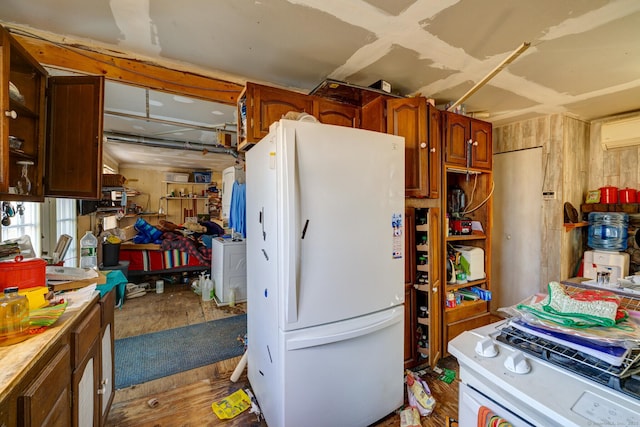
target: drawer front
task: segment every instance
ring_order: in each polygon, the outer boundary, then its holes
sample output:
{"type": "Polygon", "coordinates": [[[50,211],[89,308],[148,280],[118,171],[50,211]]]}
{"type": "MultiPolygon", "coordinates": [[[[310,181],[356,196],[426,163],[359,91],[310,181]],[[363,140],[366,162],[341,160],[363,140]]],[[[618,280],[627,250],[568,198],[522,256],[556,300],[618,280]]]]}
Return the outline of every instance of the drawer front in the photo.
{"type": "Polygon", "coordinates": [[[72,354],[73,368],[76,369],[81,363],[94,342],[100,334],[101,328],[101,313],[99,305],[95,305],[82,321],[77,326],[71,333],[72,354]]]}
{"type": "Polygon", "coordinates": [[[462,332],[484,326],[491,322],[491,314],[489,312],[467,319],[453,323],[447,325],[447,335],[445,339],[447,342],[454,338],[462,332]]]}
{"type": "Polygon", "coordinates": [[[488,301],[475,301],[473,302],[466,302],[456,308],[450,309],[445,309],[445,319],[446,323],[451,323],[466,319],[480,314],[488,312],[488,301]]]}
{"type": "Polygon", "coordinates": [[[54,355],[46,366],[23,393],[18,397],[18,409],[19,425],[28,426],[67,426],[71,425],[70,352],[69,346],[65,345],[54,355]]]}

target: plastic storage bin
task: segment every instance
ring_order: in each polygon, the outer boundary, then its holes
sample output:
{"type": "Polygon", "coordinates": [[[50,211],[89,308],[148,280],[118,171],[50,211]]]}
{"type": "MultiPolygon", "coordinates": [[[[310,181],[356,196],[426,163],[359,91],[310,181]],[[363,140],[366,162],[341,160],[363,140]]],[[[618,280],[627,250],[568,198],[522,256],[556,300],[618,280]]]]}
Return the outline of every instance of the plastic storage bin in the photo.
{"type": "Polygon", "coordinates": [[[588,231],[588,245],[591,249],[614,251],[621,251],[626,250],[628,237],[628,226],[629,218],[627,213],[591,212],[588,217],[589,224],[588,231]]]}
{"type": "Polygon", "coordinates": [[[23,259],[17,256],[17,260],[11,261],[4,261],[0,262],[0,290],[10,287],[16,287],[22,289],[46,286],[46,268],[47,262],[41,258],[23,259]]]}
{"type": "Polygon", "coordinates": [[[212,176],[211,172],[193,172],[194,180],[195,183],[211,183],[212,176]]]}

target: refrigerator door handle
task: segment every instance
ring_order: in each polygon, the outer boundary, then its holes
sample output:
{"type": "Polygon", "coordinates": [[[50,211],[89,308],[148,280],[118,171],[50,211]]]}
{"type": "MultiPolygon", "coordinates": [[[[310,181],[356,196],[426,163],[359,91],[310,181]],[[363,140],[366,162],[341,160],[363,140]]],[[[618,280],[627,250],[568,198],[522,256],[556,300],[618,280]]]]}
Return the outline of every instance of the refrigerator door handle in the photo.
{"type": "Polygon", "coordinates": [[[395,311],[389,316],[383,319],[362,327],[333,332],[325,334],[319,334],[294,338],[287,340],[286,347],[287,351],[296,350],[334,343],[337,342],[356,338],[373,333],[393,325],[404,320],[403,311],[395,311]]]}
{"type": "Polygon", "coordinates": [[[284,297],[286,302],[285,323],[294,323],[298,321],[298,286],[300,255],[300,251],[298,239],[300,226],[299,213],[299,197],[298,174],[297,155],[296,136],[294,130],[288,130],[283,146],[283,159],[286,166],[284,184],[285,186],[284,193],[289,196],[284,198],[286,204],[285,209],[286,214],[285,221],[292,225],[289,231],[287,248],[289,252],[284,258],[286,262],[285,277],[286,288],[284,297]]]}

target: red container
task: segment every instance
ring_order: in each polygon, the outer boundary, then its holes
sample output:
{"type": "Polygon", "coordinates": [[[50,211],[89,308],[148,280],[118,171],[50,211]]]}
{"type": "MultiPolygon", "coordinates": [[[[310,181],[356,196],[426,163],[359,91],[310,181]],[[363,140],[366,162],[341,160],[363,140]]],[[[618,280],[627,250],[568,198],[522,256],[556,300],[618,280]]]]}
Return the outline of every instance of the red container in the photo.
{"type": "Polygon", "coordinates": [[[599,188],[601,194],[600,199],[600,203],[609,204],[614,204],[618,203],[618,188],[613,186],[607,186],[599,188]]]}
{"type": "Polygon", "coordinates": [[[0,291],[3,291],[5,288],[15,286],[22,290],[23,289],[41,286],[46,286],[46,267],[47,263],[45,260],[38,258],[23,259],[19,256],[13,261],[4,261],[0,262],[0,291]]]}
{"type": "Polygon", "coordinates": [[[619,203],[636,203],[637,199],[637,193],[635,189],[625,188],[618,191],[619,199],[619,203]]]}

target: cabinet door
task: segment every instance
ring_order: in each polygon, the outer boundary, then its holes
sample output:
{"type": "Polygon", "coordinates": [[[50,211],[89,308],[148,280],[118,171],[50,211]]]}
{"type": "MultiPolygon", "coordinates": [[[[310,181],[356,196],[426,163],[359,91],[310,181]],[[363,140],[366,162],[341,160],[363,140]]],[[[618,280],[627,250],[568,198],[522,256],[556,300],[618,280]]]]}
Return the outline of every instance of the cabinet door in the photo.
{"type": "Polygon", "coordinates": [[[287,113],[291,111],[296,112],[302,112],[313,113],[313,99],[309,96],[281,89],[258,85],[253,85],[252,94],[254,98],[249,100],[251,93],[247,90],[247,102],[251,104],[247,108],[251,108],[253,113],[251,118],[247,118],[253,123],[248,123],[248,140],[255,142],[259,141],[268,134],[269,126],[273,123],[279,120],[287,113]]]}
{"type": "Polygon", "coordinates": [[[68,427],[72,425],[71,410],[71,386],[70,382],[71,372],[70,349],[68,345],[64,345],[55,355],[24,392],[18,396],[18,425],[24,427],[68,427]]]}
{"type": "Polygon", "coordinates": [[[428,309],[429,311],[429,361],[431,366],[434,367],[442,356],[442,317],[443,305],[441,275],[441,251],[443,250],[440,229],[440,210],[437,208],[430,208],[428,213],[429,235],[429,258],[430,256],[429,285],[428,309]]]}
{"type": "Polygon", "coordinates": [[[427,197],[434,199],[439,198],[441,180],[442,166],[442,159],[441,122],[441,114],[439,110],[429,104],[427,107],[428,127],[428,168],[427,197]]]}
{"type": "Polygon", "coordinates": [[[44,201],[44,195],[42,181],[44,166],[44,142],[45,104],[44,99],[46,72],[38,63],[5,29],[0,26],[0,108],[2,112],[0,119],[0,199],[16,201],[44,201]],[[18,183],[22,176],[22,162],[29,162],[27,177],[30,181],[30,190],[20,191],[25,186],[18,187],[18,183]],[[9,82],[14,85],[19,93],[11,92],[9,82]]]}
{"type": "Polygon", "coordinates": [[[74,426],[98,425],[98,386],[100,365],[99,364],[98,350],[100,331],[100,308],[97,303],[84,317],[71,332],[72,354],[72,365],[73,371],[72,378],[73,396],[74,396],[72,409],[74,422],[74,426]]]}
{"type": "Polygon", "coordinates": [[[314,115],[321,123],[349,127],[358,128],[360,125],[360,114],[359,109],[353,106],[320,98],[316,98],[314,115]]]}
{"type": "Polygon", "coordinates": [[[405,310],[404,341],[404,352],[405,368],[413,367],[417,362],[417,343],[416,334],[417,326],[416,313],[417,308],[415,290],[414,288],[416,264],[415,259],[415,212],[413,208],[406,208],[405,213],[405,310]]]}
{"type": "Polygon", "coordinates": [[[428,198],[428,143],[426,104],[425,98],[410,98],[408,99],[393,99],[387,101],[387,133],[405,137],[405,197],[428,198]]]}
{"type": "Polygon", "coordinates": [[[463,167],[471,166],[471,164],[467,164],[468,147],[469,133],[469,125],[470,119],[464,116],[449,112],[443,112],[444,118],[444,133],[445,155],[445,163],[452,165],[457,165],[463,167]]]}
{"type": "Polygon", "coordinates": [[[104,78],[91,76],[62,76],[50,78],[48,96],[48,128],[47,153],[45,173],[45,195],[55,197],[67,197],[79,199],[100,199],[101,195],[103,108],[104,78]]]}
{"type": "Polygon", "coordinates": [[[101,364],[98,387],[98,392],[101,421],[101,425],[105,424],[114,396],[115,371],[114,368],[114,318],[115,296],[115,289],[108,293],[100,300],[101,314],[101,324],[102,328],[100,356],[101,364]]]}
{"type": "Polygon", "coordinates": [[[472,152],[472,167],[480,169],[485,169],[490,170],[492,167],[492,127],[491,123],[475,120],[471,120],[470,126],[471,128],[472,152]]]}
{"type": "Polygon", "coordinates": [[[361,121],[360,128],[379,132],[386,133],[386,97],[381,96],[368,103],[361,108],[361,121]]]}
{"type": "Polygon", "coordinates": [[[90,427],[100,425],[97,409],[97,397],[96,392],[98,388],[99,371],[100,365],[98,353],[98,340],[94,340],[85,357],[76,368],[72,374],[73,406],[73,426],[78,427],[90,427]]]}

